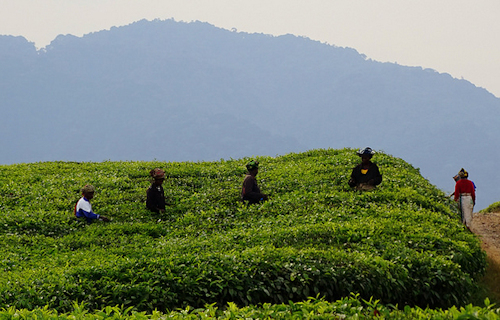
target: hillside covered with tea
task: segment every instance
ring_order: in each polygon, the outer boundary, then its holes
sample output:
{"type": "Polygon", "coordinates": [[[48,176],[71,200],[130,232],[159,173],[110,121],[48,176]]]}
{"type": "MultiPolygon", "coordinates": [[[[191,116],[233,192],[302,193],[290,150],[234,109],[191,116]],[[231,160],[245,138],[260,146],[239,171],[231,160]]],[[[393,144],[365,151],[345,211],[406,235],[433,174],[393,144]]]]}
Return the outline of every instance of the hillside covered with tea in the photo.
{"type": "Polygon", "coordinates": [[[240,306],[270,302],[303,301],[316,296],[332,301],[355,294],[364,299],[377,298],[383,303],[419,306],[444,307],[467,304],[486,265],[485,257],[475,236],[463,228],[454,203],[442,192],[421,176],[418,170],[401,159],[382,153],[376,154],[373,160],[379,165],[384,181],[373,192],[352,191],[347,184],[351,170],[359,161],[353,149],[319,149],[307,152],[274,157],[260,157],[259,186],[271,199],[263,204],[247,206],[238,200],[248,158],[207,162],[46,162],[0,166],[0,271],[0,308],[14,307],[31,309],[46,306],[61,312],[72,311],[76,300],[92,310],[119,305],[139,311],[168,310],[190,306],[196,308],[209,304],[224,305],[231,301],[240,306]],[[165,214],[150,213],[145,207],[149,170],[157,166],[168,174],[164,186],[169,205],[165,214]],[[100,221],[90,224],[75,220],[72,209],[80,196],[80,188],[88,182],[97,188],[92,204],[95,212],[111,218],[109,224],[100,221]]]}

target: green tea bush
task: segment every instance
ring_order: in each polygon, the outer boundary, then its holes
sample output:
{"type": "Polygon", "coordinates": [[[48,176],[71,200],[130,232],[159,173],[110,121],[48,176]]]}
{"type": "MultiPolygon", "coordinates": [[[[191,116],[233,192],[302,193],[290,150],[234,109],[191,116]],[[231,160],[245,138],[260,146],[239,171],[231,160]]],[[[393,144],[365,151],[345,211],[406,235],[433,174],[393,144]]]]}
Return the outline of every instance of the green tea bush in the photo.
{"type": "Polygon", "coordinates": [[[478,307],[470,304],[462,307],[452,307],[448,309],[434,309],[406,306],[402,308],[391,305],[387,306],[374,299],[365,300],[356,295],[352,295],[333,302],[329,302],[323,299],[309,298],[305,301],[276,304],[265,303],[257,306],[253,305],[239,307],[231,302],[224,306],[219,307],[214,304],[207,305],[201,308],[193,308],[189,307],[163,313],[158,311],[153,311],[149,313],[134,311],[132,307],[117,306],[109,306],[90,312],[84,303],[74,303],[71,310],[65,313],[60,313],[46,307],[32,310],[11,308],[0,310],[0,319],[23,319],[54,320],[79,319],[83,320],[108,319],[136,320],[155,319],[177,319],[181,320],[194,319],[299,319],[388,319],[401,320],[405,319],[422,320],[480,319],[489,320],[500,320],[500,309],[491,304],[487,298],[485,302],[485,307],[478,307]]]}
{"type": "Polygon", "coordinates": [[[485,213],[500,212],[500,202],[496,202],[490,205],[486,208],[480,211],[480,213],[485,213]]]}
{"type": "Polygon", "coordinates": [[[261,167],[257,178],[262,189],[271,199],[263,204],[247,206],[238,199],[248,159],[177,163],[161,162],[109,162],[95,163],[51,162],[0,166],[0,271],[0,306],[31,309],[46,306],[65,312],[71,311],[76,300],[91,311],[117,305],[140,312],[212,305],[223,306],[230,302],[242,306],[264,303],[276,304],[303,301],[314,295],[332,302],[354,293],[367,300],[372,297],[386,304],[441,307],[466,304],[485,268],[485,257],[475,236],[463,228],[454,202],[420,175],[418,170],[400,159],[381,153],[374,158],[384,177],[382,184],[371,192],[352,191],[347,185],[351,170],[359,160],[352,149],[334,150],[328,149],[274,157],[258,157],[261,167]],[[151,213],[145,207],[145,191],[149,185],[148,172],[155,167],[163,168],[167,175],[164,187],[169,205],[165,214],[151,213]],[[92,204],[94,211],[113,219],[110,223],[97,222],[88,224],[73,217],[73,208],[80,195],[79,188],[88,183],[94,184],[96,191],[92,204]]]}

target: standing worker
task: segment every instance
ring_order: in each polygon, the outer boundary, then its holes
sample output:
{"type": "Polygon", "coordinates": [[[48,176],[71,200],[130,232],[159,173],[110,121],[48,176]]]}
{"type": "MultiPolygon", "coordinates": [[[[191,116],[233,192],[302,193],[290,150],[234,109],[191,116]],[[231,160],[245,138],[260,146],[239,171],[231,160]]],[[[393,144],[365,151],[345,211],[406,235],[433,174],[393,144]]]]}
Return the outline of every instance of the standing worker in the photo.
{"type": "Polygon", "coordinates": [[[471,221],[473,216],[473,208],[475,204],[476,197],[475,192],[475,187],[472,181],[468,180],[468,172],[462,168],[458,174],[459,178],[456,183],[455,187],[454,198],[455,201],[459,202],[459,206],[461,214],[462,221],[466,226],[470,230],[471,221]]]}
{"type": "Polygon", "coordinates": [[[257,184],[256,177],[258,173],[258,168],[259,162],[255,160],[251,160],[246,166],[248,172],[243,182],[242,190],[241,195],[241,199],[251,204],[259,203],[268,199],[268,195],[261,193],[260,189],[257,184]]]}
{"type": "Polygon", "coordinates": [[[157,168],[150,171],[150,175],[152,179],[152,183],[148,189],[147,188],[147,193],[146,206],[150,211],[158,213],[164,213],[166,204],[164,192],[162,185],[165,179],[165,174],[164,170],[157,168]]]}
{"type": "Polygon", "coordinates": [[[371,161],[371,159],[375,153],[371,148],[367,147],[356,152],[361,159],[361,163],[352,169],[351,177],[348,183],[350,187],[359,190],[365,191],[374,189],[378,185],[382,182],[382,176],[377,165],[371,161]]]}

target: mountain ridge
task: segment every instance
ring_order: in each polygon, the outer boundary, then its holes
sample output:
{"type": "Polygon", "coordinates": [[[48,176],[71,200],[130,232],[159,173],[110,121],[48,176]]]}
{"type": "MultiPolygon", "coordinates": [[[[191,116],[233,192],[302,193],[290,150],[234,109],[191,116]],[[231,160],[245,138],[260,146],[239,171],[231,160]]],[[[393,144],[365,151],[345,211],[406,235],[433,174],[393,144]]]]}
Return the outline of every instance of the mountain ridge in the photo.
{"type": "Polygon", "coordinates": [[[494,123],[500,116],[500,99],[468,82],[433,70],[374,61],[350,48],[343,48],[292,35],[276,36],[229,31],[201,22],[186,23],[169,20],[142,21],[77,37],[70,35],[59,36],[46,47],[38,50],[24,38],[0,36],[0,70],[3,75],[0,109],[4,115],[1,121],[2,138],[0,146],[4,151],[0,163],[34,162],[55,160],[82,161],[163,159],[170,161],[191,161],[263,155],[271,156],[319,148],[370,147],[404,158],[421,169],[423,175],[440,188],[451,191],[454,185],[451,177],[464,166],[478,187],[478,209],[496,201],[500,190],[490,179],[496,153],[490,146],[497,144],[500,131],[494,123]],[[6,138],[19,131],[14,140],[6,138]]]}

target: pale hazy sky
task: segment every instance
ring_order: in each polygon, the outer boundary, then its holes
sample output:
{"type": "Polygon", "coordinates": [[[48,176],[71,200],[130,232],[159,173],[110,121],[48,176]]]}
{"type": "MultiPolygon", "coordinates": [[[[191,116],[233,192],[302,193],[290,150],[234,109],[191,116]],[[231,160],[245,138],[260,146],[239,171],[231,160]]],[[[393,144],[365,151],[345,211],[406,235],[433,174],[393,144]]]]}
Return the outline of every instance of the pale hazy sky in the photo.
{"type": "Polygon", "coordinates": [[[430,68],[442,73],[448,73],[456,78],[464,78],[500,97],[500,0],[494,0],[287,0],[68,0],[0,0],[0,35],[20,35],[35,43],[38,48],[45,47],[59,34],[70,34],[78,36],[116,26],[123,26],[142,19],[168,19],[173,18],[177,21],[202,21],[227,29],[235,28],[239,31],[277,35],[294,34],[342,47],[350,47],[374,60],[430,68]]]}

